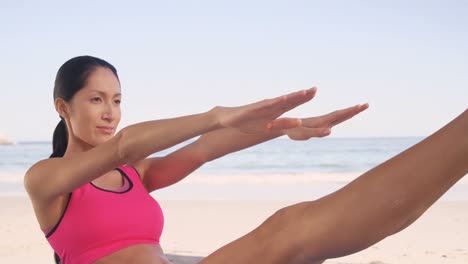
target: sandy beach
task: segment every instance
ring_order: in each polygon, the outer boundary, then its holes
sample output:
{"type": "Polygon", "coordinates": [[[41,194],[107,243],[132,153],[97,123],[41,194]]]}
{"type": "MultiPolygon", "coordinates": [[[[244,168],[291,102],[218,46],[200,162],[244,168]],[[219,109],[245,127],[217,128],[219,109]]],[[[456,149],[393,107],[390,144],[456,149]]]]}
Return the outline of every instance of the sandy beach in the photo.
{"type": "MultiPolygon", "coordinates": [[[[165,213],[166,224],[161,240],[162,245],[165,251],[174,262],[182,264],[195,263],[197,259],[190,256],[205,256],[216,249],[248,232],[257,226],[278,209],[284,206],[296,203],[293,201],[159,201],[165,213]]],[[[468,201],[440,201],[431,208],[413,225],[401,232],[384,240],[368,249],[352,255],[326,261],[330,264],[356,264],[360,263],[373,264],[407,264],[422,263],[426,264],[437,263],[457,264],[468,263],[468,227],[468,201]]],[[[0,231],[0,263],[53,263],[51,250],[48,245],[35,220],[28,198],[24,197],[6,197],[0,197],[0,205],[2,212],[0,231]]]]}

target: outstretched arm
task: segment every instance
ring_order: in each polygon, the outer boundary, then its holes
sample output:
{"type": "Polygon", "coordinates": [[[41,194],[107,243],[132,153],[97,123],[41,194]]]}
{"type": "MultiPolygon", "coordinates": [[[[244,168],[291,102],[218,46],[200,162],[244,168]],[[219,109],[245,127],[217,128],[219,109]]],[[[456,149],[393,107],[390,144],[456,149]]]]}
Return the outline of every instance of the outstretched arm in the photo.
{"type": "Polygon", "coordinates": [[[142,176],[144,184],[149,192],[171,185],[181,180],[200,167],[205,163],[219,158],[230,153],[238,151],[284,135],[286,135],[294,140],[305,140],[315,137],[323,137],[329,135],[332,127],[351,118],[361,112],[368,108],[368,104],[363,105],[359,105],[335,111],[325,115],[301,119],[301,125],[297,127],[283,130],[267,131],[263,133],[257,133],[253,134],[245,133],[233,128],[225,128],[211,131],[202,135],[198,140],[164,157],[149,158],[138,162],[135,166],[140,172],[142,176]]]}
{"type": "Polygon", "coordinates": [[[68,193],[93,180],[103,174],[123,164],[129,164],[145,158],[151,154],[172,146],[181,142],[210,131],[222,128],[235,128],[248,133],[257,133],[265,131],[272,131],[296,127],[300,121],[296,119],[286,119],[278,120],[277,118],[287,111],[310,100],[316,91],[309,89],[270,99],[238,107],[216,107],[204,113],[168,119],[143,122],[126,127],[109,140],[86,151],[77,153],[66,157],[41,160],[28,169],[24,178],[24,184],[28,193],[34,200],[49,201],[68,193]]]}

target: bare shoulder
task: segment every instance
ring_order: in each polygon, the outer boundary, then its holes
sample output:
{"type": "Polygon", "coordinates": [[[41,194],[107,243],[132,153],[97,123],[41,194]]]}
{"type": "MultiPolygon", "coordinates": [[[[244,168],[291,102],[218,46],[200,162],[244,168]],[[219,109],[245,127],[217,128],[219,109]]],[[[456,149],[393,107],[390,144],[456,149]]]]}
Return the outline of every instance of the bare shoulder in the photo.
{"type": "Polygon", "coordinates": [[[39,161],[29,168],[24,177],[24,186],[31,198],[36,198],[50,200],[71,192],[90,181],[119,166],[125,164],[125,158],[121,155],[119,147],[119,136],[113,136],[115,137],[89,150],[77,153],[67,157],[43,159],[39,161]]]}
{"type": "Polygon", "coordinates": [[[52,158],[50,159],[40,160],[29,168],[24,177],[24,185],[29,196],[38,222],[42,230],[47,230],[52,228],[61,216],[63,209],[69,200],[70,194],[66,194],[55,196],[43,195],[43,186],[47,184],[46,180],[51,173],[48,171],[54,168],[54,163],[59,162],[61,158],[52,158]]]}
{"type": "Polygon", "coordinates": [[[24,186],[27,192],[32,199],[38,196],[38,189],[40,189],[41,183],[45,183],[45,180],[49,174],[49,170],[52,170],[54,166],[59,158],[52,158],[48,159],[44,159],[37,162],[30,167],[26,172],[24,176],[24,186]]]}

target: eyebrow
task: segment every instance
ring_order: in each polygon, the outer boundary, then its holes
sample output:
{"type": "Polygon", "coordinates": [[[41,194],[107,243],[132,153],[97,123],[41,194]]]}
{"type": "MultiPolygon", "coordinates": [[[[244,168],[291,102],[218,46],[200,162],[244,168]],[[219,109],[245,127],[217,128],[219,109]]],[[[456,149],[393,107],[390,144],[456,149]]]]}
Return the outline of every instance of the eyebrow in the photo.
{"type": "MultiPolygon", "coordinates": [[[[106,95],[106,93],[98,90],[92,90],[89,92],[96,92],[102,95],[106,95]]],[[[117,93],[113,95],[115,96],[113,97],[117,96],[121,96],[123,94],[119,93],[117,93]]]]}

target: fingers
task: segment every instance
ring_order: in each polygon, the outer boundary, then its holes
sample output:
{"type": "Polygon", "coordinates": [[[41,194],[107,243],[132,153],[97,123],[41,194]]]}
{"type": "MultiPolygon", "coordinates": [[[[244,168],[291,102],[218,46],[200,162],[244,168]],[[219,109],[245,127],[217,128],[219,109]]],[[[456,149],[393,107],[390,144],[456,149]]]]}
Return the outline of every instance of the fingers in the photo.
{"type": "Polygon", "coordinates": [[[314,87],[309,89],[296,92],[280,97],[282,101],[277,106],[278,112],[279,110],[282,114],[294,108],[311,100],[315,95],[317,91],[317,87],[314,87]]]}
{"type": "Polygon", "coordinates": [[[263,111],[265,114],[270,115],[277,117],[290,110],[302,104],[311,100],[315,95],[318,88],[314,87],[313,88],[299,91],[288,94],[271,99],[268,99],[260,102],[256,106],[256,111],[263,111]]]}
{"type": "Polygon", "coordinates": [[[306,126],[311,127],[332,127],[349,119],[353,117],[366,109],[370,106],[366,103],[367,104],[358,105],[335,111],[325,115],[317,117],[309,118],[304,122],[306,126]]]}
{"type": "Polygon", "coordinates": [[[370,106],[366,102],[366,104],[359,105],[336,111],[333,115],[332,113],[332,119],[330,123],[332,127],[347,120],[353,117],[361,112],[365,110],[370,106]]]}

